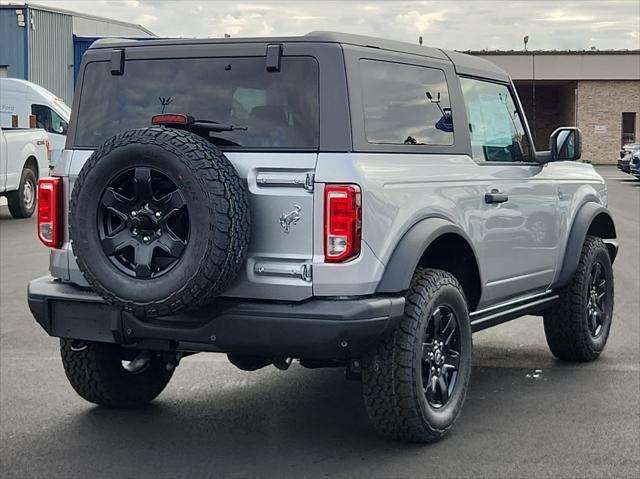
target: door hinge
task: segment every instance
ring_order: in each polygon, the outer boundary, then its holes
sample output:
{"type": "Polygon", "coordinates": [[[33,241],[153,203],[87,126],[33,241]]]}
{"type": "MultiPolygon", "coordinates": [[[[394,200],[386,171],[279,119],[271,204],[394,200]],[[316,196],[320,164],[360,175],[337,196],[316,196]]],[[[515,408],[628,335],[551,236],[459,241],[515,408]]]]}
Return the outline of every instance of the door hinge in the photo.
{"type": "Polygon", "coordinates": [[[306,282],[311,282],[312,280],[312,265],[310,264],[303,264],[300,269],[300,275],[302,279],[306,282]]]}
{"type": "Polygon", "coordinates": [[[304,263],[297,267],[296,264],[259,262],[254,265],[254,271],[257,275],[266,276],[280,276],[297,277],[306,282],[312,282],[312,265],[308,263],[304,263]]]}
{"type": "Polygon", "coordinates": [[[304,187],[306,191],[310,192],[314,192],[314,187],[315,175],[311,173],[307,173],[306,175],[304,187]]]}
{"type": "Polygon", "coordinates": [[[300,173],[284,172],[264,172],[258,174],[256,177],[256,182],[259,187],[294,187],[298,188],[303,187],[308,192],[314,192],[314,174],[301,172],[300,173]]]}

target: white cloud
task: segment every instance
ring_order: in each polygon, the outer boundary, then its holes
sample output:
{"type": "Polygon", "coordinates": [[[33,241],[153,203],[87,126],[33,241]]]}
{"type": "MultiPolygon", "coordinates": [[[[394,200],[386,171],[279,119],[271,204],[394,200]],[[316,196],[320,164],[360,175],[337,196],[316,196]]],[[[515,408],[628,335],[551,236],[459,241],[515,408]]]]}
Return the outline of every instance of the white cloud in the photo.
{"type": "Polygon", "coordinates": [[[236,10],[243,11],[260,11],[264,12],[269,11],[273,9],[273,6],[264,4],[239,4],[234,7],[236,10]]]}
{"type": "Polygon", "coordinates": [[[426,32],[434,22],[443,22],[446,18],[444,12],[430,13],[421,13],[415,10],[413,10],[406,13],[396,15],[396,21],[401,24],[411,27],[416,31],[420,33],[426,32]]]}

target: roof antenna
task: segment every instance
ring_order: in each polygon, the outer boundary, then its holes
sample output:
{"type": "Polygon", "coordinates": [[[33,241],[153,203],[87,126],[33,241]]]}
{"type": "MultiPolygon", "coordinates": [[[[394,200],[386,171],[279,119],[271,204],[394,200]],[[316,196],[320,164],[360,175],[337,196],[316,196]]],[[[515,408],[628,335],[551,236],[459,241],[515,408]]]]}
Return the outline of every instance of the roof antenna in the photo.
{"type": "Polygon", "coordinates": [[[419,45],[422,46],[423,44],[423,37],[421,36],[419,36],[419,45]]]}
{"type": "Polygon", "coordinates": [[[524,50],[526,53],[527,49],[527,45],[529,40],[529,36],[527,35],[523,37],[524,45],[524,50]]]}

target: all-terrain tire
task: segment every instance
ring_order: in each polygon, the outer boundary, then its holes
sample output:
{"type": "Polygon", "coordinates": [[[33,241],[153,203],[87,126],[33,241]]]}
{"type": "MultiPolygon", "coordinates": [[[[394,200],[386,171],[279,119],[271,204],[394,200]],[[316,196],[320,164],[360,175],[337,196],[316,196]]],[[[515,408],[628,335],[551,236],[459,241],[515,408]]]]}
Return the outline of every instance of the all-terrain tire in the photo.
{"type": "Polygon", "coordinates": [[[417,269],[406,297],[405,314],[395,331],[383,340],[364,361],[362,375],[364,401],[369,418],[376,430],[384,436],[398,440],[427,443],[437,441],[449,431],[458,416],[466,396],[471,370],[472,349],[471,330],[467,303],[461,287],[455,277],[444,271],[432,269],[417,269]],[[436,310],[444,306],[451,308],[458,320],[460,351],[458,376],[448,401],[439,408],[434,408],[427,400],[424,381],[423,343],[429,320],[436,310]]]}
{"type": "Polygon", "coordinates": [[[37,174],[28,166],[23,169],[19,185],[17,190],[7,193],[7,203],[10,214],[17,219],[28,218],[32,216],[36,208],[37,184],[37,174]],[[27,193],[27,188],[30,188],[30,193],[27,193]]]}
{"type": "Polygon", "coordinates": [[[81,397],[90,402],[104,406],[124,408],[141,406],[155,399],[164,389],[173,375],[173,369],[168,371],[158,354],[151,354],[148,363],[145,368],[138,372],[134,373],[125,370],[121,360],[131,358],[132,352],[123,350],[119,345],[103,343],[80,343],[67,339],[61,339],[60,343],[61,355],[65,373],[72,387],[81,397]]]}
{"type": "Polygon", "coordinates": [[[211,143],[190,132],[162,127],[151,127],[126,131],[109,139],[93,153],[82,168],[72,191],[70,211],[70,238],[77,264],[86,279],[99,294],[109,302],[141,316],[153,317],[171,314],[185,308],[197,308],[213,300],[231,284],[243,266],[249,243],[250,229],[249,199],[246,183],[239,178],[232,164],[220,150],[211,143]],[[188,210],[188,240],[176,265],[168,272],[148,278],[129,275],[104,252],[98,226],[101,207],[101,196],[118,177],[132,170],[145,169],[159,172],[175,184],[188,210]]]}
{"type": "Polygon", "coordinates": [[[551,352],[559,359],[570,361],[590,361],[596,359],[604,349],[610,330],[613,316],[614,288],[613,272],[610,257],[606,246],[600,238],[587,235],[582,250],[577,269],[569,283],[560,292],[560,298],[543,316],[546,339],[551,352]],[[602,311],[603,319],[598,334],[594,335],[590,330],[589,303],[592,285],[590,281],[592,272],[596,264],[600,264],[603,278],[606,282],[603,290],[605,294],[602,311]]]}

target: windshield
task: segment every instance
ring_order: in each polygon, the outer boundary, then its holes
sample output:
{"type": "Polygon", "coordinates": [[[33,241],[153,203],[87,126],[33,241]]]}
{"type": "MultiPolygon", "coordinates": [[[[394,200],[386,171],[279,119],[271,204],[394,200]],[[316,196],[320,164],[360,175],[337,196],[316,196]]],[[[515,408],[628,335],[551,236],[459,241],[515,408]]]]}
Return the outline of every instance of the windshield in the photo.
{"type": "Polygon", "coordinates": [[[71,108],[64,103],[64,102],[57,100],[55,102],[56,111],[63,119],[64,120],[68,122],[70,118],[71,114],[71,108]]]}
{"type": "Polygon", "coordinates": [[[244,57],[240,58],[200,58],[157,60],[131,60],[126,62],[123,75],[111,75],[109,62],[91,62],[85,69],[80,103],[76,124],[75,143],[77,147],[96,147],[112,136],[129,129],[150,126],[152,116],[164,113],[176,113],[190,115],[196,120],[214,121],[219,124],[240,126],[244,129],[210,132],[211,140],[221,145],[260,149],[318,149],[318,64],[312,57],[282,57],[280,72],[267,72],[264,57],[244,57]]]}

